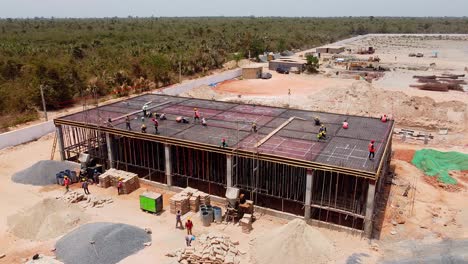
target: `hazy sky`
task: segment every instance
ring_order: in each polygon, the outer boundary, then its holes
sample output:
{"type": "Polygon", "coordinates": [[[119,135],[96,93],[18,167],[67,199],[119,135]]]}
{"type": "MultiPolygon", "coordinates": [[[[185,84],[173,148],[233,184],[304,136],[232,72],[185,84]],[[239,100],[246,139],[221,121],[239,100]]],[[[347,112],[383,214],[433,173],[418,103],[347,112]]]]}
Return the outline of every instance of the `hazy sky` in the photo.
{"type": "Polygon", "coordinates": [[[13,17],[111,17],[116,16],[120,17],[135,16],[143,17],[148,16],[279,16],[417,16],[468,16],[468,0],[267,0],[152,0],[0,0],[0,18],[13,17]]]}

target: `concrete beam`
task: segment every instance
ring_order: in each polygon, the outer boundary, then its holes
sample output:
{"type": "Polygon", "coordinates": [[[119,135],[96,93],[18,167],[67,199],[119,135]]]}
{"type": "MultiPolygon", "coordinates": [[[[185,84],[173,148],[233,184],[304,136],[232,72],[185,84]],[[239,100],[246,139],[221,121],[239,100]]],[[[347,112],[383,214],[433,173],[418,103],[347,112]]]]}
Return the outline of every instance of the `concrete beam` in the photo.
{"type": "Polygon", "coordinates": [[[226,183],[227,187],[231,187],[233,186],[232,169],[232,155],[227,154],[226,157],[226,183]]]}
{"type": "Polygon", "coordinates": [[[59,150],[61,160],[64,161],[65,159],[64,145],[63,134],[62,126],[57,124],[56,129],[57,143],[59,150]]]}
{"type": "Polygon", "coordinates": [[[304,206],[305,212],[304,217],[306,220],[311,218],[311,209],[310,204],[311,206],[312,193],[313,175],[314,171],[312,169],[308,169],[307,171],[306,178],[306,191],[305,202],[304,206]]]}
{"type": "Polygon", "coordinates": [[[108,133],[106,133],[106,140],[108,156],[109,163],[109,167],[111,168],[115,168],[114,161],[113,149],[112,144],[112,136],[108,133]]]}
{"type": "Polygon", "coordinates": [[[364,231],[365,235],[369,238],[371,238],[372,233],[373,215],[374,206],[375,192],[375,181],[369,181],[369,185],[367,195],[366,205],[366,209],[364,223],[364,231]]]}
{"type": "Polygon", "coordinates": [[[166,181],[168,186],[172,186],[172,182],[171,161],[171,146],[167,144],[165,144],[165,163],[166,181]]]}

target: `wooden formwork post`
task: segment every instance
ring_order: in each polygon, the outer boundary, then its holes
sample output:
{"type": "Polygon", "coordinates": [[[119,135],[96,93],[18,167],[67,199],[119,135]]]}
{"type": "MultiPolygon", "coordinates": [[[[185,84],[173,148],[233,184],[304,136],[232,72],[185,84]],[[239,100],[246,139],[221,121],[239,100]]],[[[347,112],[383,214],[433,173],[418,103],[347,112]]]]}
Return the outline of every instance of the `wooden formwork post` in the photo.
{"type": "Polygon", "coordinates": [[[311,210],[312,194],[313,174],[314,171],[311,169],[307,169],[306,180],[306,190],[304,208],[305,210],[304,217],[306,220],[311,218],[311,210]]]}
{"type": "Polygon", "coordinates": [[[231,187],[233,186],[232,167],[232,155],[227,154],[226,157],[226,185],[227,187],[231,187]]]}
{"type": "Polygon", "coordinates": [[[366,209],[364,223],[364,232],[367,237],[370,238],[372,234],[373,212],[374,208],[375,192],[375,181],[373,180],[369,180],[367,195],[366,204],[366,209]]]}
{"type": "Polygon", "coordinates": [[[165,149],[165,169],[166,179],[166,183],[168,186],[172,186],[172,173],[171,168],[172,170],[171,163],[171,145],[167,144],[164,145],[165,149]]]}
{"type": "Polygon", "coordinates": [[[59,149],[60,157],[63,162],[65,160],[64,143],[63,134],[63,130],[61,125],[56,125],[56,133],[57,141],[59,149]]]}

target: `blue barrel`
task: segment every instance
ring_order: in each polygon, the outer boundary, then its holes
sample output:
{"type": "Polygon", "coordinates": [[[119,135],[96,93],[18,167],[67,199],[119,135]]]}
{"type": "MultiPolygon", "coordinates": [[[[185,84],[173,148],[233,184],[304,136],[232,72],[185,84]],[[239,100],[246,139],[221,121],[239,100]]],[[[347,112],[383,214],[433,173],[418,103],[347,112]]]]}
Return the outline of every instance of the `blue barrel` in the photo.
{"type": "Polygon", "coordinates": [[[210,225],[212,221],[211,217],[208,212],[207,213],[206,211],[202,213],[202,220],[203,226],[210,226],[210,225]]]}
{"type": "Polygon", "coordinates": [[[214,208],[213,206],[214,217],[214,221],[218,223],[221,223],[222,221],[222,209],[219,207],[215,206],[214,208]]]}

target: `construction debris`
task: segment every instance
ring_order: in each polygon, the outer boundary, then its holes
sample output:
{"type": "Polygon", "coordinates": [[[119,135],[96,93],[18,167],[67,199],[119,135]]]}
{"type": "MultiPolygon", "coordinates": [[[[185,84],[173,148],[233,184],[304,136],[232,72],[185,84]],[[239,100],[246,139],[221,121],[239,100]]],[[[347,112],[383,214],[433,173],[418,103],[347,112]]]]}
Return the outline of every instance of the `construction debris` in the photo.
{"type": "Polygon", "coordinates": [[[423,90],[442,91],[446,92],[452,90],[463,91],[462,85],[466,85],[468,83],[464,80],[460,80],[457,78],[462,78],[466,76],[463,74],[443,74],[440,76],[433,75],[425,76],[419,76],[415,75],[413,78],[417,79],[418,83],[423,83],[418,85],[411,85],[409,86],[423,90]]]}
{"type": "Polygon", "coordinates": [[[122,188],[121,193],[128,194],[139,188],[140,188],[139,179],[137,174],[125,171],[113,169],[109,169],[104,173],[99,176],[99,186],[103,188],[107,188],[111,186],[117,187],[120,177],[122,180],[122,188]]]}
{"type": "Polygon", "coordinates": [[[62,196],[56,197],[57,199],[61,199],[67,202],[68,203],[77,203],[83,207],[83,208],[92,207],[100,208],[107,204],[113,203],[113,199],[109,197],[104,197],[88,196],[82,193],[80,193],[75,191],[71,191],[62,196]]]}
{"type": "Polygon", "coordinates": [[[226,236],[222,234],[210,233],[201,235],[197,240],[196,245],[175,251],[176,252],[165,254],[169,257],[177,257],[178,263],[205,264],[236,264],[240,262],[239,258],[242,253],[237,248],[238,243],[232,241],[226,236]]]}

